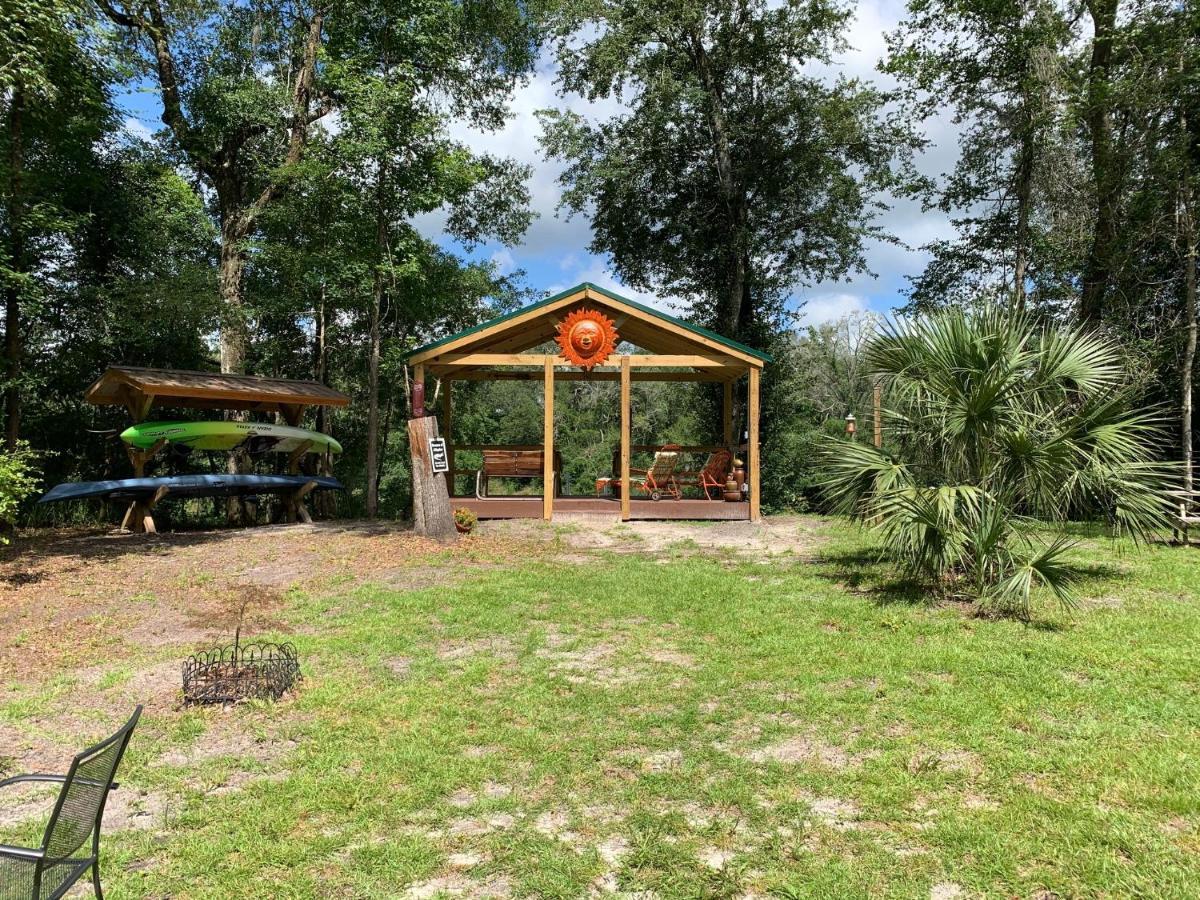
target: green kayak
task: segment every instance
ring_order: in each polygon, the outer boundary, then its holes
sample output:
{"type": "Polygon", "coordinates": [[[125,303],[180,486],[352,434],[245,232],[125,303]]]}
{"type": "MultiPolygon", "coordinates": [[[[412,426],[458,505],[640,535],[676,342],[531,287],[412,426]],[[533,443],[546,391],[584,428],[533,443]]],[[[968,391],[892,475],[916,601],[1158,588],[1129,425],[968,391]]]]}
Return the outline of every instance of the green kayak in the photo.
{"type": "Polygon", "coordinates": [[[198,450],[227,451],[243,447],[251,453],[275,452],[290,453],[309,443],[308,453],[340,453],[342,449],[340,444],[330,436],[314,431],[289,426],[250,422],[224,421],[201,421],[197,422],[154,422],[135,425],[120,433],[121,439],[132,446],[141,449],[148,449],[161,440],[198,450]]]}

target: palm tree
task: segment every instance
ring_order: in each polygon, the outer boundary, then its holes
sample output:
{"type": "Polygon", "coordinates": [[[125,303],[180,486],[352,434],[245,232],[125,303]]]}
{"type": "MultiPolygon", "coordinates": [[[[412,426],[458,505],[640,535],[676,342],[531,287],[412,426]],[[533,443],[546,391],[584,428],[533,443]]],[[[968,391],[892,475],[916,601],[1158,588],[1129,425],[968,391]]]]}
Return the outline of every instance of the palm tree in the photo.
{"type": "Polygon", "coordinates": [[[869,368],[882,380],[888,401],[884,415],[886,449],[835,439],[824,449],[825,492],[835,506],[878,531],[886,552],[911,576],[930,582],[942,593],[968,597],[1003,611],[1028,617],[1031,588],[1044,583],[1063,604],[1071,604],[1073,575],[1063,556],[1073,543],[1062,535],[1045,540],[1039,522],[1101,517],[1117,531],[1141,540],[1164,524],[1164,466],[1154,458],[1161,435],[1156,413],[1131,406],[1125,371],[1116,347],[1101,337],[1079,329],[1043,326],[1024,313],[995,306],[972,311],[950,310],[921,319],[886,324],[866,349],[869,368]]]}

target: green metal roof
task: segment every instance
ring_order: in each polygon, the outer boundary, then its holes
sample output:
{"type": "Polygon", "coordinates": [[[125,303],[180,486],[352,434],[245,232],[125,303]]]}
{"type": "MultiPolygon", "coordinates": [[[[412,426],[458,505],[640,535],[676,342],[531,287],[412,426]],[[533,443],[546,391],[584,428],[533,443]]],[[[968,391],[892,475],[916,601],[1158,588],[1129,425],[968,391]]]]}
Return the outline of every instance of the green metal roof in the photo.
{"type": "Polygon", "coordinates": [[[486,330],[521,315],[556,302],[586,289],[602,295],[614,301],[627,305],[677,327],[717,342],[727,347],[769,363],[774,361],[770,355],[728,338],[706,328],[690,323],[588,282],[583,282],[557,294],[441,339],[428,343],[409,352],[407,358],[423,353],[466,336],[486,330]]]}

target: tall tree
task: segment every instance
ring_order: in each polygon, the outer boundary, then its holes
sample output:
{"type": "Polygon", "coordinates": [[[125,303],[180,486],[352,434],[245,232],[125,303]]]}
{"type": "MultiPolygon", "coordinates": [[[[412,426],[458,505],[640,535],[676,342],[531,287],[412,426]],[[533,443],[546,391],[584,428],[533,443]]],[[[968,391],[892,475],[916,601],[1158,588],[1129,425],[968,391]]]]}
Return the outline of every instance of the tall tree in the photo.
{"type": "Polygon", "coordinates": [[[1086,74],[1086,89],[1083,108],[1090,144],[1094,222],[1091,242],[1082,276],[1080,314],[1086,321],[1099,321],[1103,311],[1103,303],[1112,278],[1112,260],[1117,239],[1121,180],[1114,142],[1112,73],[1119,36],[1118,19],[1119,0],[1087,0],[1084,4],[1091,21],[1092,35],[1086,74]]]}
{"type": "Polygon", "coordinates": [[[160,0],[97,0],[99,7],[124,32],[134,58],[157,82],[162,106],[161,117],[175,148],[212,191],[220,230],[219,287],[223,305],[220,339],[221,370],[241,373],[245,368],[249,330],[244,290],[244,273],[249,241],[262,214],[285,191],[296,165],[301,161],[311,124],[332,110],[332,99],[318,83],[318,59],[322,52],[326,9],[324,1],[259,0],[214,3],[184,2],[167,6],[160,0]]]}
{"type": "Polygon", "coordinates": [[[906,106],[921,120],[950,108],[957,129],[959,154],[953,170],[924,184],[925,205],[951,215],[959,237],[929,244],[933,258],[910,292],[915,307],[931,307],[959,300],[980,289],[1003,294],[1018,308],[1024,308],[1031,283],[1041,298],[1055,299],[1061,270],[1059,232],[1050,207],[1055,180],[1063,178],[1062,155],[1067,138],[1060,111],[1070,75],[1063,51],[1072,36],[1065,13],[1054,0],[909,0],[907,17],[888,38],[889,55],[880,68],[898,78],[905,87],[906,106]]]}
{"type": "Polygon", "coordinates": [[[386,318],[390,318],[400,342],[436,313],[427,304],[438,292],[404,289],[422,283],[426,262],[436,255],[410,224],[414,216],[446,206],[448,232],[469,244],[490,236],[514,242],[529,224],[527,168],[485,155],[475,155],[448,134],[452,118],[482,129],[494,129],[504,122],[512,88],[533,67],[534,27],[518,4],[460,4],[452,2],[413,5],[409,0],[388,0],[345,15],[331,45],[336,62],[329,76],[343,98],[341,128],[331,146],[338,172],[357,193],[370,230],[361,236],[372,279],[367,298],[367,515],[377,515],[381,448],[380,381],[386,318]]]}
{"type": "Polygon", "coordinates": [[[3,287],[5,323],[3,388],[5,445],[13,450],[20,435],[26,383],[30,375],[25,366],[30,314],[63,271],[63,257],[89,212],[82,198],[94,196],[88,185],[99,165],[100,142],[114,121],[108,86],[110,75],[88,35],[88,25],[80,5],[72,0],[4,0],[0,5],[0,204],[0,283],[3,287]]]}
{"type": "Polygon", "coordinates": [[[552,156],[566,160],[564,204],[573,211],[588,211],[594,231],[593,252],[608,254],[626,283],[689,298],[695,317],[726,335],[762,345],[795,286],[864,269],[863,244],[869,238],[883,236],[872,219],[880,207],[873,192],[896,182],[895,159],[910,142],[906,127],[884,111],[885,95],[854,80],[826,78],[813,72],[845,47],[843,36],[852,9],[830,0],[793,0],[779,5],[762,0],[664,0],[652,4],[632,0],[552,0],[549,15],[557,45],[561,90],[592,99],[619,97],[628,108],[596,126],[570,111],[542,112],[544,146],[552,156]]]}

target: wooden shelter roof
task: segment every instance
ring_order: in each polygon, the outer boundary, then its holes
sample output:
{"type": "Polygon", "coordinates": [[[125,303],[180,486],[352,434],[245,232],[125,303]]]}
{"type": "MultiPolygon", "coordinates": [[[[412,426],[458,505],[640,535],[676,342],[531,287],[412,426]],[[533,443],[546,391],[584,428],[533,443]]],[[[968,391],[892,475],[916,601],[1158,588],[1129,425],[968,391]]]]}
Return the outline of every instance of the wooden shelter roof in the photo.
{"type": "Polygon", "coordinates": [[[427,365],[436,373],[441,365],[468,354],[518,354],[553,340],[559,320],[573,308],[584,305],[598,307],[615,320],[621,338],[653,354],[665,354],[677,357],[698,354],[714,357],[713,364],[720,367],[722,359],[743,372],[749,367],[760,368],[773,359],[768,355],[718,334],[592,284],[586,282],[548,298],[416,349],[409,354],[408,361],[415,365],[427,365]]]}
{"type": "Polygon", "coordinates": [[[97,405],[122,405],[143,415],[153,405],[198,408],[244,410],[289,413],[312,405],[344,407],[351,402],[347,395],[314,381],[128,366],[110,366],[85,394],[85,401],[97,405]]]}

